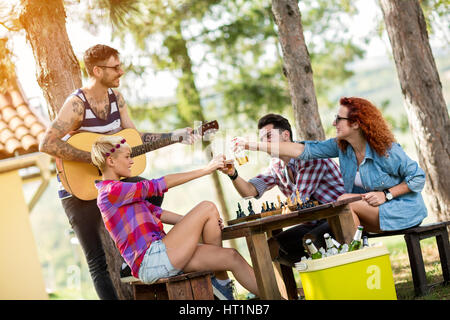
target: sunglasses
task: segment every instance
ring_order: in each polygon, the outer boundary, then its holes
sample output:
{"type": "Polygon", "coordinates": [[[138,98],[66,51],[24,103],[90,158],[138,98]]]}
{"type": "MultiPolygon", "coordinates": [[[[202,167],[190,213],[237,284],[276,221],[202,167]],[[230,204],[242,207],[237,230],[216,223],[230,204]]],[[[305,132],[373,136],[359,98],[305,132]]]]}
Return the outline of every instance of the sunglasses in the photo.
{"type": "Polygon", "coordinates": [[[109,68],[113,69],[117,72],[119,72],[122,68],[122,64],[118,64],[120,65],[112,66],[100,66],[100,65],[97,67],[105,68],[109,68]]]}
{"type": "Polygon", "coordinates": [[[340,120],[351,120],[350,118],[344,117],[340,117],[340,116],[336,114],[334,120],[337,124],[340,120]]]}

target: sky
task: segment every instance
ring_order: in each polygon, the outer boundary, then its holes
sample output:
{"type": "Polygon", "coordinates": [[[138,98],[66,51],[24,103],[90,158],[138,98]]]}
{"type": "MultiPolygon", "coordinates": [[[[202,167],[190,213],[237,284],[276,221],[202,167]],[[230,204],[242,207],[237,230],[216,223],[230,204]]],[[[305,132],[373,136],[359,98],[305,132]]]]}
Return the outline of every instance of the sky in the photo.
{"type": "MultiPolygon", "coordinates": [[[[46,104],[41,91],[36,79],[36,74],[35,62],[30,45],[26,41],[25,36],[21,35],[13,37],[13,51],[16,56],[16,64],[19,80],[28,98],[32,100],[35,96],[41,104],[46,104]]],[[[98,43],[102,43],[117,48],[121,52],[125,54],[133,54],[133,44],[130,40],[125,47],[121,47],[119,39],[111,40],[111,32],[109,28],[102,28],[98,35],[92,35],[84,29],[81,23],[67,19],[67,32],[76,56],[80,59],[84,51],[91,46],[98,43]]],[[[377,28],[375,21],[379,20],[382,14],[380,8],[375,0],[357,0],[356,3],[359,13],[349,23],[350,29],[357,40],[377,28]]],[[[174,94],[177,82],[169,73],[161,73],[147,72],[146,78],[142,80],[145,86],[148,84],[149,89],[148,96],[153,99],[172,96],[174,94]]],[[[366,44],[362,43],[360,44],[367,49],[364,60],[356,63],[368,67],[372,64],[376,64],[382,59],[386,59],[390,50],[390,45],[386,33],[381,37],[372,37],[370,42],[366,44]]],[[[210,82],[210,77],[208,74],[214,73],[214,70],[199,70],[197,81],[202,84],[210,82]]],[[[201,56],[201,52],[196,53],[194,52],[191,57],[201,56]]],[[[305,34],[306,42],[308,42],[308,35],[305,34]]],[[[6,0],[12,2],[16,0],[6,0]]]]}

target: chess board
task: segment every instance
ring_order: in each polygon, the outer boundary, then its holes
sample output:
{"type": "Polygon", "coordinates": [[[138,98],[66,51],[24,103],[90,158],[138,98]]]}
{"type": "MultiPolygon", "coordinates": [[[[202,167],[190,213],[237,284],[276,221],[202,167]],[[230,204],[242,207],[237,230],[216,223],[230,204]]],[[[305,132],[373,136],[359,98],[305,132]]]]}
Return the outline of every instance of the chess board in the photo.
{"type": "Polygon", "coordinates": [[[241,204],[238,202],[238,211],[236,211],[237,215],[235,219],[227,221],[229,226],[235,224],[249,221],[279,214],[288,213],[312,207],[319,205],[319,204],[316,200],[312,200],[307,197],[302,200],[298,190],[296,190],[296,196],[293,203],[292,198],[286,198],[286,200],[282,202],[279,195],[277,196],[278,204],[279,205],[275,205],[272,201],[270,206],[268,201],[262,204],[261,214],[254,213],[251,201],[249,201],[249,214],[246,216],[242,210],[241,204]]]}
{"type": "MultiPolygon", "coordinates": [[[[363,199],[362,198],[361,195],[359,195],[334,202],[320,204],[316,201],[309,201],[309,206],[303,207],[298,210],[297,205],[284,205],[289,208],[290,212],[294,212],[301,213],[302,211],[309,212],[327,208],[334,207],[346,204],[363,199]]],[[[236,224],[264,218],[270,216],[289,213],[284,211],[281,209],[275,209],[277,210],[272,210],[246,216],[227,221],[228,227],[236,224]]]]}
{"type": "MultiPolygon", "coordinates": [[[[275,209],[277,210],[268,211],[251,215],[247,215],[247,216],[227,221],[228,226],[233,225],[239,223],[245,222],[262,218],[269,216],[280,214],[282,213],[282,209],[275,209]]],[[[297,211],[296,206],[289,206],[290,211],[297,211]]]]}

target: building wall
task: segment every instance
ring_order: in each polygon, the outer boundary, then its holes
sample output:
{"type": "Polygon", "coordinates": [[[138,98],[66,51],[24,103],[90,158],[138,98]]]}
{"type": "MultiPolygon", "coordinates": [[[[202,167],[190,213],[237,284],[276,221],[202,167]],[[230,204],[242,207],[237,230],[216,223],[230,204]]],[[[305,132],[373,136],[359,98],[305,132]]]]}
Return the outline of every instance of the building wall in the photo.
{"type": "Polygon", "coordinates": [[[29,219],[29,214],[22,190],[22,181],[16,169],[5,173],[0,173],[0,299],[48,299],[45,289],[45,284],[37,252],[37,248],[35,242],[29,219]]]}

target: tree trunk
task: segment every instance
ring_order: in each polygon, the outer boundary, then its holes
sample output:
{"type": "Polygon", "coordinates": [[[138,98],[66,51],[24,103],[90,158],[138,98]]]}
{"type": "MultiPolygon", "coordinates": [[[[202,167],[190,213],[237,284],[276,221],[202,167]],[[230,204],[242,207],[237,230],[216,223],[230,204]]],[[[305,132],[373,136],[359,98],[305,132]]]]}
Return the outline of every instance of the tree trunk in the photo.
{"type": "Polygon", "coordinates": [[[57,113],[62,106],[67,96],[82,85],[81,73],[79,65],[74,53],[67,34],[65,24],[66,15],[62,0],[22,0],[23,9],[20,17],[20,21],[26,31],[27,39],[31,45],[37,66],[37,80],[50,107],[48,110],[50,119],[54,119],[57,113]]]}
{"type": "Polygon", "coordinates": [[[301,140],[325,140],[325,133],[321,123],[314,86],[312,69],[309,54],[304,39],[300,13],[297,0],[272,0],[272,9],[276,23],[278,27],[279,39],[282,48],[284,63],[284,72],[288,80],[295,119],[296,129],[301,140]]]}
{"type": "Polygon", "coordinates": [[[103,247],[105,252],[108,269],[111,278],[119,299],[124,300],[130,300],[134,299],[134,296],[132,286],[127,283],[121,282],[120,277],[120,272],[123,259],[121,255],[109,233],[106,229],[103,223],[100,225],[101,230],[101,234],[100,234],[103,247]]]}
{"type": "MultiPolygon", "coordinates": [[[[65,22],[65,10],[62,0],[22,0],[23,9],[21,13],[20,20],[26,31],[27,38],[31,45],[37,66],[37,80],[43,92],[49,107],[48,111],[51,120],[53,120],[69,94],[78,88],[82,86],[81,72],[66,31],[65,22]]],[[[108,269],[119,297],[123,299],[132,299],[132,293],[129,284],[121,284],[119,271],[122,263],[122,259],[118,250],[114,244],[103,224],[101,224],[101,231],[102,243],[107,257],[108,269]]]]}
{"type": "Polygon", "coordinates": [[[406,1],[398,0],[381,0],[380,3],[392,48],[398,76],[403,94],[410,127],[418,154],[420,164],[426,173],[427,181],[425,188],[430,208],[439,221],[450,220],[450,214],[450,126],[449,116],[442,92],[442,87],[429,42],[425,20],[419,2],[415,0],[406,1]]]}

